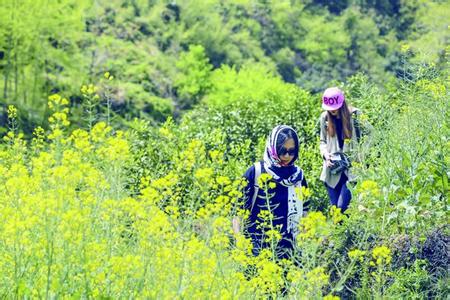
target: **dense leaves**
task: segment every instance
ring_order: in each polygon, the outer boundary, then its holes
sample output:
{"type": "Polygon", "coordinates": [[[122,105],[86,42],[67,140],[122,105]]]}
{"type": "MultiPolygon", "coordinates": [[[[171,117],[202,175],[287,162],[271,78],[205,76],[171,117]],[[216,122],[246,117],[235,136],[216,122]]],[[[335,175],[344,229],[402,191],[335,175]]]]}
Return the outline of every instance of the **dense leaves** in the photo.
{"type": "MultiPolygon", "coordinates": [[[[402,59],[436,63],[438,68],[445,67],[445,46],[448,39],[446,15],[448,3],[436,1],[336,1],[331,4],[325,1],[272,1],[255,3],[251,1],[182,1],[171,3],[164,1],[61,1],[57,3],[42,1],[21,1],[5,0],[0,5],[0,76],[2,113],[1,126],[6,126],[6,105],[13,104],[20,108],[23,128],[28,135],[32,132],[32,124],[46,126],[47,108],[43,99],[51,92],[66,91],[74,101],[83,97],[77,87],[83,84],[96,83],[105,71],[110,71],[116,78],[111,95],[111,101],[122,125],[134,117],[143,117],[160,122],[171,116],[178,117],[183,110],[200,101],[209,88],[209,72],[227,66],[237,69],[260,62],[272,72],[276,72],[286,81],[315,92],[322,90],[333,80],[342,80],[358,72],[365,72],[375,83],[382,84],[389,78],[401,74],[399,68],[402,59]],[[408,49],[407,56],[399,50],[408,49]]],[[[82,111],[77,107],[73,111],[78,124],[82,111]]]]}

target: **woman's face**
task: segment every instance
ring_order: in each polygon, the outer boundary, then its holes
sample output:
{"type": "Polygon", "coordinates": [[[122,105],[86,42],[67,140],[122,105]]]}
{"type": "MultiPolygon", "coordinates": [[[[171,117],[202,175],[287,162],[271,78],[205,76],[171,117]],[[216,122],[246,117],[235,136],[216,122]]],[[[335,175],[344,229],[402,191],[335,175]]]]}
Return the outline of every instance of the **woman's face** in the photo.
{"type": "Polygon", "coordinates": [[[337,109],[335,110],[329,110],[330,113],[334,116],[338,116],[338,114],[339,110],[337,109]]]}
{"type": "Polygon", "coordinates": [[[280,154],[279,157],[281,161],[281,165],[285,166],[289,165],[295,156],[296,151],[294,139],[290,138],[285,141],[285,142],[280,150],[280,154]]]}

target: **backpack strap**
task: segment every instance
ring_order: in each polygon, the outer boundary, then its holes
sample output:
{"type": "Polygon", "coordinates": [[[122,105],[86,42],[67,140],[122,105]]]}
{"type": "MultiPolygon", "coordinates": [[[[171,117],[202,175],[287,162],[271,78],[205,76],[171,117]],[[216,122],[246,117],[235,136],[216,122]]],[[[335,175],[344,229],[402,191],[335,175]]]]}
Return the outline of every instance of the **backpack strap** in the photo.
{"type": "Polygon", "coordinates": [[[254,164],[255,169],[254,184],[254,190],[252,200],[251,210],[249,211],[252,211],[256,202],[256,200],[258,196],[259,188],[260,188],[258,184],[258,178],[260,177],[261,173],[261,161],[260,163],[259,161],[254,164]]]}
{"type": "MultiPolygon", "coordinates": [[[[322,116],[321,116],[317,119],[316,126],[316,132],[318,136],[320,136],[321,130],[322,129],[321,124],[322,116]]],[[[324,118],[325,129],[326,131],[328,124],[328,119],[326,114],[324,118]]]]}

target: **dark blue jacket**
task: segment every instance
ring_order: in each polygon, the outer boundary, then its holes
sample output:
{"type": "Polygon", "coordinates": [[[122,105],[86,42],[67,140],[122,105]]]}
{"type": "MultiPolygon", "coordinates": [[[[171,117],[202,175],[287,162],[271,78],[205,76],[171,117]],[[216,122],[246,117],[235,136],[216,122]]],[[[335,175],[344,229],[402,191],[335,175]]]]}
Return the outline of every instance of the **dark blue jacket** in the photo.
{"type": "MultiPolygon", "coordinates": [[[[284,252],[293,249],[292,242],[293,238],[291,234],[287,232],[288,198],[288,188],[274,181],[276,184],[275,188],[267,190],[270,196],[268,200],[263,188],[259,188],[257,197],[252,209],[252,202],[255,189],[254,185],[255,181],[255,167],[253,164],[246,172],[244,176],[248,183],[244,190],[244,208],[250,211],[250,215],[246,223],[246,229],[249,236],[252,240],[254,248],[254,253],[256,256],[261,248],[270,248],[270,244],[264,241],[263,233],[263,229],[258,226],[262,220],[257,216],[262,209],[267,210],[268,203],[274,217],[272,223],[274,227],[281,226],[280,232],[282,236],[282,240],[278,243],[277,250],[284,252]]],[[[282,178],[287,178],[295,172],[295,169],[286,167],[276,169],[276,174],[282,178]]],[[[266,173],[263,162],[260,160],[261,168],[261,174],[266,173]]],[[[302,186],[307,187],[307,182],[303,176],[302,186]]]]}

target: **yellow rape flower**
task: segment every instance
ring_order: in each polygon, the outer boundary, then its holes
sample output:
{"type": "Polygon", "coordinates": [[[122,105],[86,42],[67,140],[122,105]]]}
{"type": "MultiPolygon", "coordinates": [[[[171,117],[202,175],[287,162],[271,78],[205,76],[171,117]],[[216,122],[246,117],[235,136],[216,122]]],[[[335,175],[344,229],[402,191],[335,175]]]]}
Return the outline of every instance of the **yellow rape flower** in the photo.
{"type": "Polygon", "coordinates": [[[371,196],[376,197],[380,196],[381,192],[376,182],[372,180],[366,180],[361,183],[362,184],[358,187],[358,191],[363,195],[371,196]]]}
{"type": "Polygon", "coordinates": [[[330,209],[330,213],[332,220],[334,224],[338,224],[340,222],[345,219],[345,215],[341,213],[341,208],[337,208],[337,207],[333,205],[330,209]]]}
{"type": "Polygon", "coordinates": [[[13,105],[9,105],[8,108],[7,112],[8,116],[8,118],[13,119],[17,117],[17,108],[13,105]]]}
{"type": "Polygon", "coordinates": [[[358,261],[362,262],[366,253],[367,252],[362,250],[356,249],[349,251],[348,254],[349,258],[353,260],[360,260],[358,261]]]}
{"type": "Polygon", "coordinates": [[[391,260],[392,260],[391,251],[389,248],[383,245],[384,246],[375,247],[372,252],[373,264],[379,265],[386,264],[390,264],[391,260]]]}
{"type": "Polygon", "coordinates": [[[212,168],[207,167],[205,168],[201,168],[196,170],[194,174],[194,176],[199,182],[204,183],[211,183],[212,181],[212,177],[214,172],[212,168]]]}
{"type": "Polygon", "coordinates": [[[269,242],[276,242],[280,241],[282,237],[280,232],[279,231],[275,229],[272,229],[265,232],[266,236],[266,241],[269,242]]]}
{"type": "Polygon", "coordinates": [[[325,271],[324,267],[317,267],[315,268],[306,274],[307,281],[314,284],[314,283],[321,286],[325,285],[328,281],[329,277],[330,276],[326,274],[325,271]]]}
{"type": "Polygon", "coordinates": [[[93,142],[100,142],[104,140],[105,140],[108,135],[112,130],[112,127],[108,126],[107,126],[106,122],[104,122],[103,121],[95,124],[90,133],[93,142]]]}
{"type": "Polygon", "coordinates": [[[111,75],[109,71],[108,71],[103,74],[103,75],[105,79],[109,80],[113,80],[114,78],[115,77],[111,75]]]}
{"type": "Polygon", "coordinates": [[[262,173],[258,179],[258,184],[261,188],[262,187],[267,183],[268,183],[268,181],[272,179],[272,176],[271,175],[267,173],[263,173],[263,175],[262,173]]]}
{"type": "Polygon", "coordinates": [[[123,136],[123,132],[118,131],[115,137],[109,137],[106,142],[107,145],[102,147],[97,150],[97,153],[102,156],[111,161],[125,161],[128,159],[130,152],[130,146],[127,140],[123,136]]]}
{"type": "Polygon", "coordinates": [[[114,78],[110,73],[109,71],[108,71],[104,73],[104,78],[108,80],[112,80],[114,78]]]}
{"type": "Polygon", "coordinates": [[[220,151],[216,150],[213,150],[209,151],[209,154],[212,161],[214,161],[221,155],[220,151]]]}
{"type": "Polygon", "coordinates": [[[300,222],[301,232],[299,235],[300,239],[304,240],[313,239],[317,241],[321,241],[329,232],[329,229],[327,225],[326,218],[321,212],[310,212],[306,217],[302,218],[300,222]]]}
{"type": "Polygon", "coordinates": [[[332,295],[333,294],[329,294],[322,299],[324,300],[340,300],[340,297],[332,295]]]}
{"type": "Polygon", "coordinates": [[[55,128],[48,136],[49,139],[52,140],[56,140],[62,137],[63,137],[63,131],[61,129],[57,128],[55,128]]]}
{"type": "Polygon", "coordinates": [[[229,185],[231,184],[231,180],[226,176],[218,176],[216,179],[217,184],[224,186],[229,185]]]}
{"type": "Polygon", "coordinates": [[[258,276],[251,279],[251,283],[253,287],[260,295],[260,296],[270,294],[276,294],[284,283],[282,274],[283,270],[280,266],[273,261],[271,259],[272,254],[264,249],[258,257],[258,261],[256,265],[258,270],[258,276]]]}
{"type": "Polygon", "coordinates": [[[368,190],[377,189],[378,187],[377,183],[374,181],[370,180],[366,180],[361,183],[361,189],[364,190],[368,190]]]}
{"type": "Polygon", "coordinates": [[[84,85],[81,87],[81,91],[83,95],[87,96],[91,96],[95,94],[97,92],[98,88],[92,84],[87,84],[89,85],[84,85]]]}
{"type": "Polygon", "coordinates": [[[48,97],[49,101],[48,104],[50,108],[54,108],[53,107],[54,104],[59,105],[61,101],[62,98],[61,97],[59,94],[53,94],[48,97]]]}
{"type": "Polygon", "coordinates": [[[185,168],[189,170],[190,169],[194,166],[196,161],[204,158],[205,152],[205,146],[201,140],[195,139],[188,144],[188,145],[186,150],[181,152],[179,157],[179,161],[176,163],[185,166],[185,168]]]}
{"type": "Polygon", "coordinates": [[[85,153],[87,153],[91,151],[92,147],[89,140],[89,133],[84,130],[80,129],[77,129],[73,131],[71,137],[69,138],[73,141],[75,148],[85,153]]]}
{"type": "Polygon", "coordinates": [[[312,194],[310,189],[304,186],[300,186],[302,187],[295,187],[295,191],[300,200],[305,200],[311,196],[312,194]]]}

